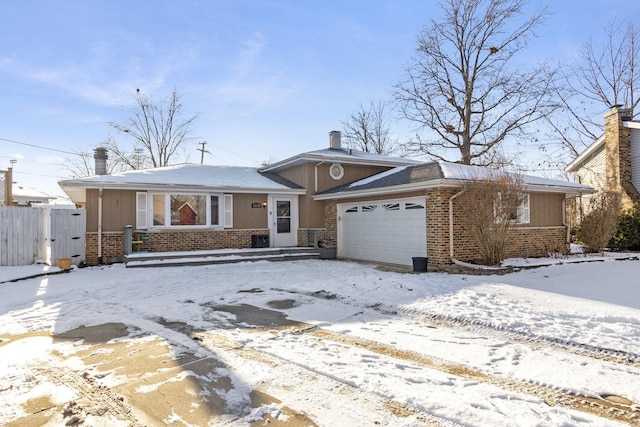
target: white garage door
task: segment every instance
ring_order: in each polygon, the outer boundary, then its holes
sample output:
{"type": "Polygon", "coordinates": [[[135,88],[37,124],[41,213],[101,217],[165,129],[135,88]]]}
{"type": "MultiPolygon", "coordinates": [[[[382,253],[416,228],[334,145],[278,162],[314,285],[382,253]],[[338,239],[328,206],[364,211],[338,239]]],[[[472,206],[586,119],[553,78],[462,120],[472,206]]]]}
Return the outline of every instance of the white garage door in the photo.
{"type": "Polygon", "coordinates": [[[338,204],[338,257],[405,265],[412,265],[412,257],[426,257],[426,211],[424,198],[409,198],[389,200],[338,204]]]}

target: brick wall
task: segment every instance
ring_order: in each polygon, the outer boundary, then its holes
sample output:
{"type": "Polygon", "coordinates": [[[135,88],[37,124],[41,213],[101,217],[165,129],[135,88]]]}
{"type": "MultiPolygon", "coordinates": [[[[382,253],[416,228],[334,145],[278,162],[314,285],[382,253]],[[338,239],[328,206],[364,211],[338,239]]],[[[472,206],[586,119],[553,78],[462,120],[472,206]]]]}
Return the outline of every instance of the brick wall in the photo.
{"type": "MultiPolygon", "coordinates": [[[[145,233],[150,239],[135,247],[135,249],[153,252],[166,252],[222,249],[227,248],[251,248],[251,235],[269,235],[269,229],[248,229],[244,230],[164,230],[152,231],[145,233]]],[[[123,232],[103,232],[102,237],[102,263],[110,263],[120,261],[123,254],[123,232]]],[[[86,261],[88,265],[98,265],[97,247],[97,233],[86,233],[86,261]]]]}
{"type": "MultiPolygon", "coordinates": [[[[458,193],[460,189],[432,189],[426,191],[425,195],[427,212],[427,254],[430,266],[437,267],[451,264],[450,249],[449,199],[458,193]]],[[[569,248],[566,239],[567,228],[562,226],[554,227],[515,227],[506,249],[506,257],[535,257],[546,256],[550,252],[564,252],[569,248]]],[[[454,227],[454,257],[460,261],[475,262],[479,260],[479,245],[471,231],[470,223],[463,216],[460,210],[455,208],[456,199],[454,199],[453,219],[454,227]]]]}
{"type": "Polygon", "coordinates": [[[427,256],[431,265],[436,267],[451,264],[449,241],[449,199],[461,190],[453,188],[447,189],[433,189],[427,190],[425,194],[426,212],[427,256]]]}
{"type": "Polygon", "coordinates": [[[630,208],[633,204],[640,201],[640,193],[635,187],[632,182],[631,155],[631,129],[623,126],[623,122],[632,119],[632,110],[623,108],[614,107],[604,118],[605,124],[606,180],[607,190],[617,192],[621,195],[621,200],[623,208],[630,208]]]}

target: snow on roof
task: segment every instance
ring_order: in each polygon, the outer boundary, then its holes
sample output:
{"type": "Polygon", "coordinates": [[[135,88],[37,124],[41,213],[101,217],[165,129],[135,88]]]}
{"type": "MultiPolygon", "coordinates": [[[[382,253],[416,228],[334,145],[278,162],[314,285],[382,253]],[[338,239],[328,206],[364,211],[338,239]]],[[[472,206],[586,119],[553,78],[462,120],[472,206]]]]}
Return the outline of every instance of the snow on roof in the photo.
{"type": "Polygon", "coordinates": [[[359,150],[349,149],[338,149],[326,148],[318,150],[303,153],[277,162],[262,169],[264,171],[270,171],[292,166],[309,161],[332,161],[346,163],[354,163],[378,165],[389,165],[393,166],[419,164],[422,162],[400,157],[387,156],[375,153],[365,152],[359,150]]]}
{"type": "MultiPolygon", "coordinates": [[[[452,163],[440,161],[438,163],[443,173],[443,177],[447,179],[458,180],[486,179],[496,174],[496,170],[484,167],[464,165],[456,163],[452,163]]],[[[591,190],[588,186],[567,181],[545,178],[533,175],[517,174],[509,172],[497,172],[500,173],[507,173],[511,175],[521,176],[523,184],[527,185],[559,187],[576,189],[591,190]]]]}
{"type": "Polygon", "coordinates": [[[536,187],[536,190],[545,191],[571,193],[592,191],[591,187],[566,181],[544,178],[531,175],[519,175],[508,172],[499,172],[490,168],[439,161],[412,166],[401,166],[346,185],[329,190],[321,194],[317,199],[333,198],[340,194],[343,197],[352,197],[359,192],[370,194],[377,192],[383,194],[411,189],[419,189],[436,186],[446,185],[446,181],[453,182],[459,182],[477,179],[486,179],[497,173],[507,173],[521,177],[523,184],[529,187],[536,187]]]}
{"type": "Polygon", "coordinates": [[[88,188],[101,185],[150,187],[155,186],[174,186],[220,188],[256,189],[277,190],[289,190],[297,187],[273,180],[261,173],[256,168],[244,167],[220,166],[188,164],[170,166],[141,170],[135,170],[118,173],[66,180],[60,182],[60,186],[78,186],[88,188]]]}
{"type": "Polygon", "coordinates": [[[12,197],[16,200],[42,201],[46,201],[51,200],[56,198],[47,194],[41,191],[31,187],[25,187],[14,183],[12,186],[12,197]]]}
{"type": "Polygon", "coordinates": [[[393,175],[407,169],[409,166],[399,166],[377,174],[363,179],[347,185],[348,188],[369,184],[391,175],[393,175]]]}

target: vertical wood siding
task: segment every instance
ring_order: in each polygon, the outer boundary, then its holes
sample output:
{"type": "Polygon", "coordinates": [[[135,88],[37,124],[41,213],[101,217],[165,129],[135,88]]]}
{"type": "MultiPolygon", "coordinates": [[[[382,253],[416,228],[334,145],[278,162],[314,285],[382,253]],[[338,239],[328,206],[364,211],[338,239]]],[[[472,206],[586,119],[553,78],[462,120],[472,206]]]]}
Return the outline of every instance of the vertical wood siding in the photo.
{"type": "Polygon", "coordinates": [[[30,265],[39,260],[52,264],[58,258],[71,258],[76,265],[84,262],[85,252],[85,211],[73,209],[58,209],[15,207],[0,207],[0,265],[5,266],[30,265]]]}

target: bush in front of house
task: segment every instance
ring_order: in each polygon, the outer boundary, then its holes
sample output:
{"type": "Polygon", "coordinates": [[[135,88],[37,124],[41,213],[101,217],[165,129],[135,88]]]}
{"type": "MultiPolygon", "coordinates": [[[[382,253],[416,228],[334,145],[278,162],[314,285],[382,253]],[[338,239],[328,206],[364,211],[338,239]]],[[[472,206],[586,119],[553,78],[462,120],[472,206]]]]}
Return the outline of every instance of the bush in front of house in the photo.
{"type": "Polygon", "coordinates": [[[588,213],[582,220],[576,233],[576,237],[584,246],[586,252],[590,253],[603,251],[608,245],[613,236],[616,231],[618,214],[620,207],[620,201],[619,197],[616,193],[603,191],[591,199],[588,213]]]}
{"type": "Polygon", "coordinates": [[[621,212],[617,218],[617,226],[616,231],[609,243],[609,247],[613,250],[618,251],[640,251],[640,203],[636,203],[632,208],[621,212]]]}

